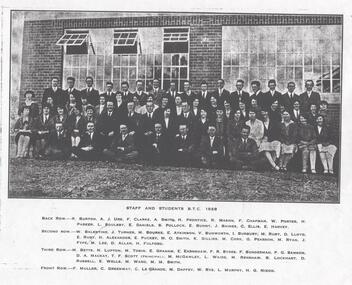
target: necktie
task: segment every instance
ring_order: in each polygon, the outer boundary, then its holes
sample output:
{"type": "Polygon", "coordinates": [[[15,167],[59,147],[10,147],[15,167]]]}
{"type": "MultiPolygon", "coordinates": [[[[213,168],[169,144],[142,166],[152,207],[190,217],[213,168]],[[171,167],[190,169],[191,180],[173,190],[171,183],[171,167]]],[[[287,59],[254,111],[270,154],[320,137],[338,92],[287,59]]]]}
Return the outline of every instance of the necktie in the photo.
{"type": "Polygon", "coordinates": [[[149,118],[151,119],[151,113],[148,113],[149,118]]]}

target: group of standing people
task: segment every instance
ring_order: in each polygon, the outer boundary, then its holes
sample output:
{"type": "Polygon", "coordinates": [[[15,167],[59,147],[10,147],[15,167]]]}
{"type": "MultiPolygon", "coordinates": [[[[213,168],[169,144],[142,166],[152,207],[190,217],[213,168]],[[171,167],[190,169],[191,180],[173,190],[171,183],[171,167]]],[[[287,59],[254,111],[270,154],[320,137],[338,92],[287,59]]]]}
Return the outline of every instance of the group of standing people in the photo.
{"type": "Polygon", "coordinates": [[[337,150],[336,143],[331,133],[328,103],[321,100],[319,93],[314,91],[314,83],[311,79],[305,82],[306,91],[299,95],[295,93],[295,82],[287,83],[287,92],[283,94],[277,90],[275,80],[268,80],[268,92],[262,92],[260,81],[251,81],[252,95],[244,90],[244,81],[240,79],[236,81],[236,90],[232,92],[225,89],[224,80],[219,79],[215,90],[209,92],[207,82],[202,81],[198,92],[192,91],[190,81],[184,82],[182,93],[177,91],[175,82],[171,82],[168,91],[161,90],[159,79],[154,79],[152,86],[148,86],[146,92],[142,81],[136,81],[136,91],[130,92],[128,82],[122,82],[120,90],[116,93],[112,82],[106,82],[106,91],[100,94],[93,86],[93,77],[86,77],[87,87],[82,90],[75,89],[75,78],[69,77],[67,81],[68,89],[62,90],[58,85],[58,78],[52,78],[51,87],[44,90],[41,103],[34,101],[35,94],[31,91],[24,92],[25,99],[19,110],[20,117],[15,124],[16,157],[27,157],[31,154],[34,158],[98,160],[133,162],[144,162],[163,165],[174,165],[257,170],[262,169],[271,169],[275,171],[289,171],[291,158],[299,154],[303,173],[316,173],[317,153],[323,168],[323,174],[333,174],[333,160],[337,150]]]}

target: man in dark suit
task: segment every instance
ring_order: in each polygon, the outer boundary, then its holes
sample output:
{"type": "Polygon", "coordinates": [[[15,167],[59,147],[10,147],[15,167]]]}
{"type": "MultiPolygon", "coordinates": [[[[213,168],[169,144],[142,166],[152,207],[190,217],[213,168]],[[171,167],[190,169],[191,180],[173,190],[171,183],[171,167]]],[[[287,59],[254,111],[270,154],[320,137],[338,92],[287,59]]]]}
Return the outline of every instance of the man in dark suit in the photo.
{"type": "Polygon", "coordinates": [[[42,105],[43,105],[47,102],[47,98],[50,97],[54,98],[53,99],[54,107],[55,108],[60,105],[60,106],[64,106],[68,101],[68,97],[66,97],[63,91],[60,87],[58,87],[59,80],[58,77],[53,77],[51,83],[51,87],[45,89],[43,94],[42,101],[42,105]]]}
{"type": "Polygon", "coordinates": [[[175,117],[175,116],[172,115],[171,109],[170,107],[166,107],[163,113],[163,117],[158,121],[161,123],[163,131],[164,134],[168,137],[169,141],[174,138],[178,129],[177,121],[175,117]]]}
{"type": "Polygon", "coordinates": [[[166,134],[162,132],[162,124],[157,122],[154,126],[154,130],[152,134],[148,137],[147,142],[145,148],[146,155],[145,156],[148,162],[150,162],[154,164],[163,164],[169,161],[170,156],[169,154],[170,152],[168,148],[169,148],[169,139],[166,134]]]}
{"type": "Polygon", "coordinates": [[[258,163],[259,159],[258,148],[256,142],[252,139],[248,137],[250,130],[249,126],[243,125],[241,132],[241,137],[237,139],[229,141],[229,158],[231,166],[235,169],[249,169],[253,170],[258,168],[258,163]]]}
{"type": "Polygon", "coordinates": [[[307,80],[305,83],[305,85],[306,91],[300,95],[300,97],[301,107],[304,112],[308,112],[311,104],[316,104],[314,105],[319,106],[321,101],[320,93],[313,91],[314,84],[313,80],[307,80]]]}
{"type": "Polygon", "coordinates": [[[148,95],[145,91],[144,93],[144,88],[142,80],[137,80],[136,83],[136,92],[134,94],[138,99],[141,106],[144,106],[146,104],[148,95]]]}
{"type": "Polygon", "coordinates": [[[236,88],[237,90],[231,93],[230,96],[230,101],[229,101],[233,110],[237,110],[239,107],[239,102],[243,102],[246,106],[247,111],[250,107],[250,98],[249,93],[243,90],[244,85],[244,81],[242,79],[238,79],[236,82],[236,88]]]}
{"type": "Polygon", "coordinates": [[[182,103],[182,114],[176,119],[178,119],[178,123],[179,125],[183,124],[187,125],[189,134],[193,137],[195,124],[196,119],[192,112],[190,110],[190,106],[188,102],[189,101],[185,101],[183,102],[182,103]]]}
{"type": "Polygon", "coordinates": [[[300,121],[300,115],[305,113],[303,112],[302,111],[300,107],[300,100],[296,99],[295,99],[293,103],[293,109],[290,114],[292,121],[297,122],[295,123],[299,123],[300,121]]]}
{"type": "Polygon", "coordinates": [[[282,94],[276,90],[276,82],[274,79],[270,79],[268,82],[268,87],[269,89],[270,90],[265,93],[263,93],[263,100],[262,105],[263,103],[262,109],[269,109],[272,103],[272,102],[276,101],[281,102],[281,100],[282,94]]]}
{"type": "Polygon", "coordinates": [[[165,108],[169,107],[170,106],[169,103],[169,96],[168,98],[165,94],[161,99],[161,103],[159,107],[155,110],[155,115],[156,121],[160,121],[160,119],[162,119],[165,108]]]}
{"type": "Polygon", "coordinates": [[[135,146],[134,135],[130,134],[128,128],[126,124],[120,124],[120,133],[115,135],[111,144],[109,148],[103,150],[103,156],[106,160],[110,161],[125,162],[135,162],[138,157],[138,152],[135,146]]]}
{"type": "Polygon", "coordinates": [[[62,122],[56,122],[55,125],[55,129],[50,132],[48,139],[48,147],[45,152],[45,156],[52,160],[62,160],[66,159],[70,156],[71,150],[71,146],[70,139],[66,131],[64,130],[62,122]]]}
{"type": "Polygon", "coordinates": [[[122,97],[122,101],[125,103],[130,102],[128,101],[133,101],[133,93],[129,91],[129,83],[127,81],[123,81],[121,84],[121,91],[118,92],[119,95],[120,93],[122,97]]]}
{"type": "Polygon", "coordinates": [[[75,83],[75,78],[73,77],[68,77],[66,81],[67,81],[67,84],[68,88],[64,91],[64,95],[61,100],[59,99],[57,100],[57,104],[62,105],[64,105],[68,103],[70,95],[71,94],[73,95],[78,105],[81,103],[81,92],[74,87],[75,83]]]}
{"type": "Polygon", "coordinates": [[[264,104],[263,99],[263,94],[260,89],[260,82],[258,81],[252,81],[251,84],[251,86],[253,93],[250,97],[250,101],[252,101],[252,99],[256,99],[257,103],[259,107],[263,108],[264,104]]]}
{"type": "Polygon", "coordinates": [[[105,101],[112,101],[116,107],[116,93],[113,92],[113,83],[111,81],[107,81],[109,82],[106,82],[106,92],[102,93],[101,96],[102,94],[105,98],[105,101]]]}
{"type": "Polygon", "coordinates": [[[286,108],[284,109],[290,113],[291,113],[293,109],[293,104],[295,100],[299,100],[299,95],[298,95],[295,93],[294,92],[296,86],[294,82],[292,82],[292,81],[288,83],[287,86],[288,91],[282,95],[281,100],[282,101],[278,103],[286,108]]]}
{"type": "Polygon", "coordinates": [[[229,100],[230,102],[230,92],[224,88],[225,84],[225,81],[222,79],[218,79],[217,82],[217,89],[211,94],[213,95],[217,98],[218,104],[222,109],[223,105],[223,104],[225,100],[229,100]]]}
{"type": "Polygon", "coordinates": [[[86,127],[86,131],[82,136],[82,137],[78,146],[72,148],[72,151],[79,159],[84,160],[99,160],[101,157],[101,153],[103,146],[103,139],[101,135],[97,132],[95,131],[95,127],[93,122],[88,122],[86,127]]]}
{"type": "Polygon", "coordinates": [[[208,109],[210,105],[210,100],[211,94],[208,90],[208,86],[207,82],[203,80],[201,83],[201,89],[198,93],[198,98],[200,98],[200,107],[204,109],[208,109]]]}
{"type": "Polygon", "coordinates": [[[193,140],[189,134],[188,133],[188,128],[185,124],[181,124],[179,127],[179,132],[176,136],[173,143],[174,147],[174,158],[173,160],[177,166],[190,166],[194,160],[195,150],[195,146],[193,140]]]}
{"type": "Polygon", "coordinates": [[[200,160],[200,161],[203,166],[212,168],[215,167],[219,167],[222,165],[224,158],[224,146],[220,138],[221,137],[216,136],[216,128],[213,124],[208,126],[208,132],[207,130],[208,135],[202,137],[199,150],[200,160]]]}
{"type": "MultiPolygon", "coordinates": [[[[107,99],[106,95],[102,94],[100,94],[99,99],[99,105],[95,106],[95,114],[98,116],[106,110],[106,97],[107,99]]],[[[112,100],[108,100],[108,101],[112,101],[113,102],[112,100]]]]}
{"type": "Polygon", "coordinates": [[[246,121],[249,119],[249,111],[247,110],[245,105],[244,102],[239,102],[239,103],[240,119],[245,122],[246,121]]]}
{"type": "Polygon", "coordinates": [[[165,91],[161,89],[160,84],[159,78],[158,80],[156,77],[153,81],[153,85],[151,90],[149,91],[149,95],[152,95],[154,100],[154,102],[155,104],[160,105],[161,101],[161,99],[165,93],[165,91]]]}
{"type": "Polygon", "coordinates": [[[118,127],[120,123],[120,121],[116,114],[116,112],[112,101],[108,101],[107,104],[107,109],[97,118],[97,122],[96,129],[98,133],[102,135],[105,141],[105,146],[106,146],[112,143],[111,142],[114,136],[118,131],[118,127]]]}
{"type": "Polygon", "coordinates": [[[93,88],[93,79],[91,76],[87,76],[89,77],[86,77],[86,83],[87,87],[86,88],[81,90],[81,97],[86,96],[88,104],[95,106],[99,104],[99,91],[93,88]]]}
{"type": "Polygon", "coordinates": [[[170,83],[170,87],[168,91],[167,90],[166,95],[169,99],[169,103],[171,108],[173,108],[175,105],[175,99],[178,94],[177,90],[176,83],[175,81],[171,81],[170,83]]]}
{"type": "Polygon", "coordinates": [[[152,102],[147,102],[146,105],[146,113],[142,115],[141,122],[141,129],[145,136],[147,136],[151,134],[154,129],[154,125],[157,119],[157,117],[154,110],[154,103],[152,102]]]}
{"type": "Polygon", "coordinates": [[[183,101],[187,101],[191,106],[191,104],[196,96],[196,95],[191,89],[190,81],[186,80],[183,85],[183,87],[184,91],[181,93],[181,97],[183,101]]]}

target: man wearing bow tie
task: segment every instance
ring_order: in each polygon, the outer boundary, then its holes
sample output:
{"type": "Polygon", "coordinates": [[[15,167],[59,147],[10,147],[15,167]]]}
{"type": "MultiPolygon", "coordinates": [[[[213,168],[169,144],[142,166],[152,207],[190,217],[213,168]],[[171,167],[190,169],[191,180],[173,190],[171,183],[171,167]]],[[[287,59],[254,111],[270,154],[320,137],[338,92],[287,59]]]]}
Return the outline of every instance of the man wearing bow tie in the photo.
{"type": "Polygon", "coordinates": [[[95,106],[99,104],[99,91],[93,88],[93,78],[90,76],[89,75],[86,79],[86,83],[87,87],[86,88],[81,90],[81,97],[86,96],[88,104],[95,106]]]}

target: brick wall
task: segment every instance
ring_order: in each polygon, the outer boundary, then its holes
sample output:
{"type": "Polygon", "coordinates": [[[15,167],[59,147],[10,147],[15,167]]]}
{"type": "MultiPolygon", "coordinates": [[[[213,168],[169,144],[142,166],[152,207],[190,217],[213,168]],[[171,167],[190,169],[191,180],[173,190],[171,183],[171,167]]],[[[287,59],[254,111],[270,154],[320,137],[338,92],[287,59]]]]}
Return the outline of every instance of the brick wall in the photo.
{"type": "Polygon", "coordinates": [[[26,90],[33,90],[36,95],[36,100],[40,102],[44,88],[50,87],[51,78],[56,75],[61,81],[62,73],[62,48],[56,45],[56,41],[60,38],[64,30],[62,25],[58,25],[53,21],[32,21],[30,22],[25,22],[23,36],[22,70],[21,75],[20,102],[24,101],[23,95],[26,90]]]}

